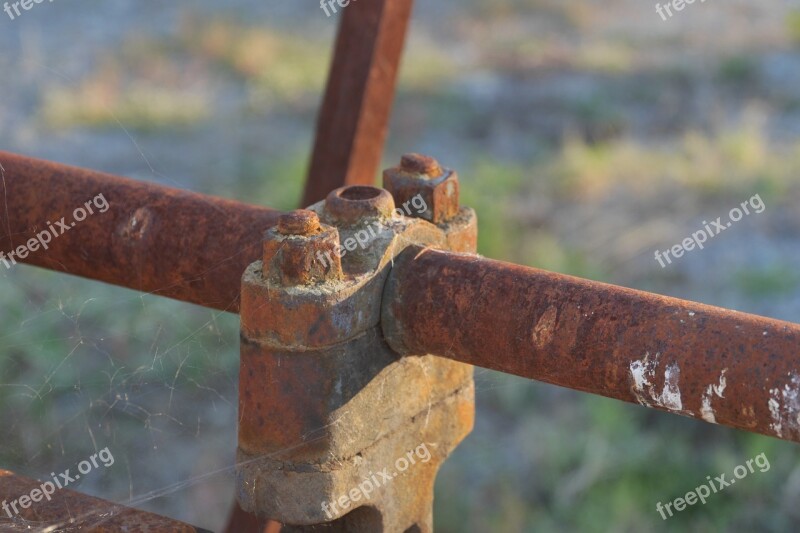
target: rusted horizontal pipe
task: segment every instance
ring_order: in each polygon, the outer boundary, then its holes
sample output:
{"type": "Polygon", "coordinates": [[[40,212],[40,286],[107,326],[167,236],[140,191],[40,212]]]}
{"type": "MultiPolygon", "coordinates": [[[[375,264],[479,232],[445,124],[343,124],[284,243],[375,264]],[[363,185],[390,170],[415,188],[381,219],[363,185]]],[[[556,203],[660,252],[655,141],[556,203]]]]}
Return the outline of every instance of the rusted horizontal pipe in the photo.
{"type": "Polygon", "coordinates": [[[263,232],[276,223],[280,212],[260,207],[8,153],[0,152],[0,250],[0,270],[14,268],[17,261],[226,311],[238,312],[241,275],[249,264],[259,258],[263,232]],[[37,236],[41,234],[37,250],[24,257],[25,252],[11,254],[37,236]],[[78,223],[74,218],[77,207],[87,211],[86,201],[94,212],[78,223]],[[52,238],[46,249],[41,246],[49,230],[52,238]]]}
{"type": "Polygon", "coordinates": [[[412,248],[405,251],[395,263],[384,298],[383,325],[390,346],[406,355],[431,353],[475,365],[630,402],[793,441],[800,441],[800,326],[771,319],[462,254],[412,248]]]}

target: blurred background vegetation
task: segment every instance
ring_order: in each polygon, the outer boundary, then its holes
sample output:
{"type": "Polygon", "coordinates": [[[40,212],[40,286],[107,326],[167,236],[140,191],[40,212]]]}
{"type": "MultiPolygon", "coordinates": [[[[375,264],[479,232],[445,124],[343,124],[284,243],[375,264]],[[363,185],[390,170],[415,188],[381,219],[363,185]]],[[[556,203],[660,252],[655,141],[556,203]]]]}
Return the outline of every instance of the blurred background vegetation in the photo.
{"type": "MultiPolygon", "coordinates": [[[[650,4],[625,0],[443,0],[417,4],[402,72],[385,162],[389,167],[406,151],[429,153],[460,172],[464,204],[477,208],[481,225],[480,252],[488,256],[800,323],[800,212],[796,207],[800,190],[800,11],[780,1],[693,4],[664,23],[650,4]],[[653,258],[655,249],[665,249],[757,193],[768,208],[663,270],[653,258]]],[[[39,5],[15,21],[0,19],[0,146],[7,150],[279,208],[294,208],[298,202],[338,17],[327,19],[315,3],[199,0],[181,5],[129,0],[105,3],[77,1],[39,5]]],[[[141,507],[218,531],[232,502],[238,356],[238,317],[26,267],[0,271],[0,423],[7,428],[0,442],[0,467],[37,477],[62,470],[109,445],[117,464],[81,480],[80,490],[120,502],[137,500],[141,507]]],[[[800,523],[800,466],[795,445],[478,369],[476,429],[443,468],[437,486],[437,531],[791,531],[800,523]],[[763,452],[773,467],[663,522],[655,507],[763,452]]]]}

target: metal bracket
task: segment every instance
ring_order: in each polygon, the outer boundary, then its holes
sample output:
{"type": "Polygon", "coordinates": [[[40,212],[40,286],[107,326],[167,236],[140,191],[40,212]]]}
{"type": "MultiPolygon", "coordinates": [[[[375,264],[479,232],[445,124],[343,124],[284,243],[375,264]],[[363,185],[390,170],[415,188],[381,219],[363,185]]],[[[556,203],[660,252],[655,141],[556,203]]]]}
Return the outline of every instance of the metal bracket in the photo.
{"type": "Polygon", "coordinates": [[[244,510],[294,526],[291,530],[312,531],[314,525],[328,523],[326,530],[369,531],[432,531],[433,486],[439,466],[472,428],[474,420],[473,367],[430,355],[399,356],[385,343],[381,312],[385,285],[395,257],[411,245],[474,253],[477,240],[477,221],[473,209],[458,207],[458,176],[429,158],[409,153],[398,166],[384,172],[384,189],[354,185],[333,191],[324,202],[283,216],[265,235],[263,260],[250,265],[242,280],[239,440],[237,476],[238,499],[244,510]]]}

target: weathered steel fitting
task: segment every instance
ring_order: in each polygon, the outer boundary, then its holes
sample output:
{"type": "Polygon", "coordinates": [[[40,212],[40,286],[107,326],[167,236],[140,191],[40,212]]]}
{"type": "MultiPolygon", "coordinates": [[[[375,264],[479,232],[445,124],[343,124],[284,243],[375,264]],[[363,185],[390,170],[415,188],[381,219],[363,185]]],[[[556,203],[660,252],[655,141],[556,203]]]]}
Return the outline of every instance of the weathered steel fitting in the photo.
{"type": "Polygon", "coordinates": [[[421,218],[436,224],[444,223],[456,217],[459,213],[459,183],[457,173],[453,170],[441,167],[437,161],[430,157],[418,154],[411,153],[403,156],[399,166],[385,170],[383,174],[383,185],[393,196],[396,204],[401,205],[411,201],[415,196],[420,196],[428,208],[423,211],[410,214],[416,218],[421,218]]]}
{"type": "Polygon", "coordinates": [[[337,225],[349,225],[362,223],[369,218],[390,218],[395,209],[395,204],[393,196],[385,190],[376,187],[355,185],[342,187],[331,192],[325,200],[325,211],[337,225]]]}
{"type": "Polygon", "coordinates": [[[432,157],[415,153],[407,153],[402,156],[400,167],[405,171],[411,173],[417,173],[426,176],[441,176],[442,170],[437,160],[432,157]]]}
{"type": "Polygon", "coordinates": [[[306,210],[297,210],[280,216],[278,222],[278,230],[282,235],[291,236],[308,236],[318,232],[321,230],[319,218],[317,214],[312,211],[306,210]]]}
{"type": "Polygon", "coordinates": [[[237,475],[238,499],[244,510],[300,528],[325,523],[345,531],[431,531],[433,486],[438,467],[472,428],[474,416],[474,389],[471,366],[424,354],[400,357],[385,342],[380,319],[384,289],[395,256],[411,244],[448,250],[451,242],[467,249],[473,240],[465,235],[476,226],[474,211],[462,210],[463,223],[438,227],[424,220],[393,215],[394,200],[386,190],[357,186],[339,189],[327,199],[287,218],[267,237],[270,253],[247,269],[242,280],[239,440],[237,475]],[[292,275],[285,273],[286,249],[306,251],[306,256],[315,256],[320,244],[316,239],[332,229],[336,236],[333,257],[340,259],[341,277],[315,278],[315,266],[291,261],[292,275]],[[423,445],[431,457],[401,471],[396,467],[423,445]],[[389,478],[376,485],[377,472],[397,473],[389,478]],[[316,283],[301,282],[310,276],[316,283]]]}
{"type": "Polygon", "coordinates": [[[283,215],[279,218],[277,226],[267,231],[263,242],[262,275],[266,278],[273,277],[283,284],[299,284],[318,283],[341,279],[342,275],[341,262],[335,252],[339,246],[339,234],[336,228],[320,224],[319,217],[314,211],[298,210],[283,215]]]}

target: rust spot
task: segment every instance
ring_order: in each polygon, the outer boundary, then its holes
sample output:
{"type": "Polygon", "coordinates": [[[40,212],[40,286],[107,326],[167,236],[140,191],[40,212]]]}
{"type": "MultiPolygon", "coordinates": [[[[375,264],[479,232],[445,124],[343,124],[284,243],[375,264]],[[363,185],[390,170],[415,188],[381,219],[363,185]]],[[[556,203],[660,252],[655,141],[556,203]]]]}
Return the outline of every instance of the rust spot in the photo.
{"type": "Polygon", "coordinates": [[[122,237],[127,240],[134,241],[143,241],[147,233],[148,229],[152,226],[153,220],[153,215],[147,207],[140,207],[132,214],[130,218],[123,226],[120,231],[122,237]]]}
{"type": "Polygon", "coordinates": [[[553,333],[557,318],[557,310],[553,305],[546,310],[537,323],[533,330],[532,339],[536,346],[541,349],[551,342],[553,333]]]}

